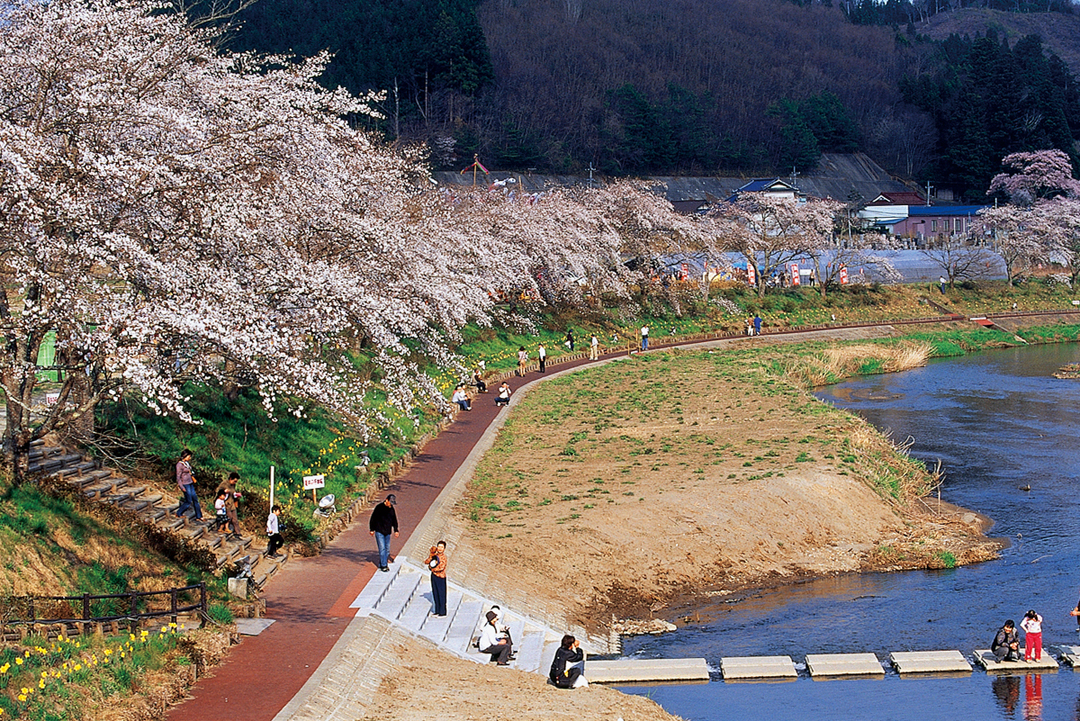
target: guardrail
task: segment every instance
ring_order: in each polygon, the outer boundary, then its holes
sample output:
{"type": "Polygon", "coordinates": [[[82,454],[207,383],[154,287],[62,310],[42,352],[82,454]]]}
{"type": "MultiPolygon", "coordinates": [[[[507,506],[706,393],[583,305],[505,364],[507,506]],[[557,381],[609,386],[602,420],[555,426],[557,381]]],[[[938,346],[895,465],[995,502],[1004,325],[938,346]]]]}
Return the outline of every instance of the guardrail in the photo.
{"type": "Polygon", "coordinates": [[[134,623],[147,619],[169,616],[174,624],[179,614],[195,611],[207,613],[207,592],[205,582],[166,590],[145,592],[135,591],[119,594],[68,596],[36,596],[10,597],[0,600],[0,631],[8,627],[42,625],[65,625],[82,624],[82,633],[88,633],[91,624],[127,621],[134,623]],[[167,597],[167,607],[146,610],[153,598],[167,597]],[[181,594],[193,594],[197,600],[186,603],[181,603],[181,594]],[[58,616],[50,615],[49,608],[63,609],[58,616]],[[94,605],[107,613],[94,613],[94,605]]]}

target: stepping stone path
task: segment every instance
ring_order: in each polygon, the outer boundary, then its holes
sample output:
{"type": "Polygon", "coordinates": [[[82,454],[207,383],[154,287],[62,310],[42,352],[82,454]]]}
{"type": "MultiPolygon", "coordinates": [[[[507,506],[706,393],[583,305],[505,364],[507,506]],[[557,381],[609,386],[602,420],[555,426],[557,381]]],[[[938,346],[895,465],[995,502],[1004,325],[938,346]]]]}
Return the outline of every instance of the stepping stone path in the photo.
{"type": "Polygon", "coordinates": [[[45,445],[42,441],[34,441],[29,452],[28,475],[61,480],[79,489],[85,498],[121,509],[139,521],[156,526],[160,531],[183,538],[212,552],[215,557],[215,568],[220,569],[230,564],[242,568],[250,564],[253,583],[260,588],[288,560],[285,551],[278,561],[265,556],[265,547],[256,549],[253,537],[243,536],[237,540],[227,540],[225,534],[212,531],[205,525],[188,517],[179,518],[175,514],[180,502],[171,494],[147,485],[137,485],[95,461],[61,447],[45,445]]]}

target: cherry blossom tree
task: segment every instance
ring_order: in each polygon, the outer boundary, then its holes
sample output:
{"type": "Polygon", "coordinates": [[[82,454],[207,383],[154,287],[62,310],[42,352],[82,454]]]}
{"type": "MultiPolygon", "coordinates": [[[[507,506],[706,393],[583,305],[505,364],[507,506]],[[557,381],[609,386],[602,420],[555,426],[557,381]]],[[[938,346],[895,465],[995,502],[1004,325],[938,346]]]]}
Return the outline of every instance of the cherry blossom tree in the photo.
{"type": "Polygon", "coordinates": [[[726,222],[727,233],[724,239],[727,249],[740,253],[748,263],[756,266],[760,273],[757,284],[758,295],[765,295],[766,280],[788,263],[811,252],[817,253],[833,245],[834,217],[844,206],[836,201],[807,199],[804,203],[785,198],[776,198],[758,193],[745,193],[735,202],[723,206],[717,210],[718,222],[726,222]]]}
{"type": "Polygon", "coordinates": [[[490,307],[481,279],[489,275],[467,243],[448,241],[431,227],[427,178],[416,154],[393,152],[351,128],[343,118],[370,111],[364,101],[316,84],[325,56],[303,61],[218,53],[214,31],[192,27],[181,15],[134,0],[59,0],[10,4],[0,25],[0,236],[0,327],[4,336],[0,373],[7,414],[5,451],[18,476],[32,439],[86,424],[99,400],[132,391],[156,411],[186,417],[185,383],[241,381],[257,387],[269,412],[302,412],[316,401],[360,424],[381,421],[378,410],[362,405],[374,382],[356,374],[349,352],[367,338],[377,382],[396,406],[442,401],[435,385],[408,360],[417,351],[449,364],[444,334],[490,307]],[[63,375],[57,404],[41,407],[36,360],[47,337],[56,337],[55,370],[63,375]]]}
{"type": "Polygon", "coordinates": [[[1015,204],[1025,206],[1031,205],[1035,200],[1052,198],[1061,195],[1072,197],[1080,196],[1080,182],[1073,177],[1071,163],[1067,154],[1061,150],[1054,149],[1032,152],[1019,152],[1005,156],[1002,160],[1002,165],[1012,172],[998,174],[992,179],[987,195],[1002,194],[1015,204]]]}
{"type": "Polygon", "coordinates": [[[1004,205],[978,211],[979,223],[976,230],[990,238],[994,248],[1003,259],[1009,284],[1013,283],[1018,274],[1033,264],[1046,261],[1057,244],[1058,228],[1048,212],[1047,201],[1037,201],[1033,207],[1023,207],[1015,205],[1004,205]]]}

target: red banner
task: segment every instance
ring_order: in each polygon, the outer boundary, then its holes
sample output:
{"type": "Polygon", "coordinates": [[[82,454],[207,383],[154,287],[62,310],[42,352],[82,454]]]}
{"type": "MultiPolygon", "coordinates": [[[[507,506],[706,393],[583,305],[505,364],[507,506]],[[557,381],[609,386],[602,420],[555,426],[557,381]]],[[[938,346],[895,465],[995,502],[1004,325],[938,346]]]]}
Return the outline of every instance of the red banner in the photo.
{"type": "Polygon", "coordinates": [[[794,262],[789,265],[790,280],[792,287],[798,286],[801,284],[799,268],[798,264],[794,262]]]}
{"type": "Polygon", "coordinates": [[[846,266],[840,266],[839,271],[839,281],[842,286],[848,284],[848,275],[846,266]]]}
{"type": "Polygon", "coordinates": [[[747,275],[748,285],[752,287],[756,286],[756,267],[752,264],[747,264],[747,275]]]}

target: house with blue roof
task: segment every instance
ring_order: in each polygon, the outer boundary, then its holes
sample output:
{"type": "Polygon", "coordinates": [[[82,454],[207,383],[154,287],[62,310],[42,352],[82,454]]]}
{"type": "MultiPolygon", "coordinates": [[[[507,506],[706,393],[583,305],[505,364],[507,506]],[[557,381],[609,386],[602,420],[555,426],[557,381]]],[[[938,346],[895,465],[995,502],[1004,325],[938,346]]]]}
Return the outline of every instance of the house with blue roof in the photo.
{"type": "Polygon", "coordinates": [[[971,233],[979,211],[989,207],[984,205],[928,206],[924,205],[891,205],[874,208],[869,207],[858,213],[860,217],[896,236],[914,239],[920,246],[937,240],[953,239],[965,236],[971,233]]]}

